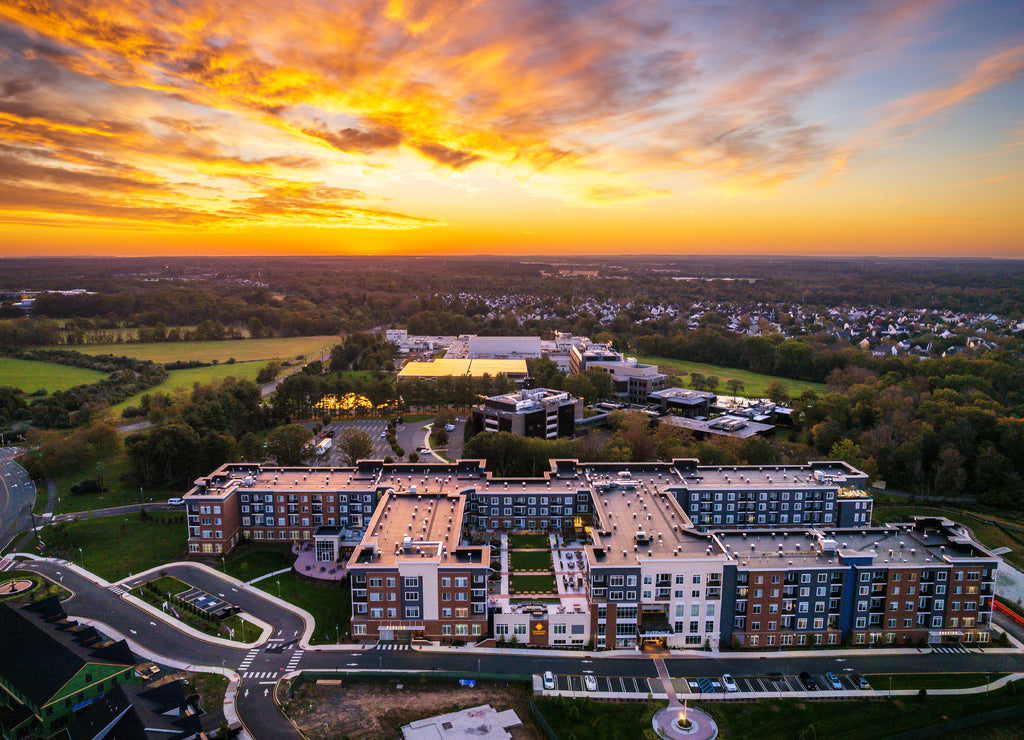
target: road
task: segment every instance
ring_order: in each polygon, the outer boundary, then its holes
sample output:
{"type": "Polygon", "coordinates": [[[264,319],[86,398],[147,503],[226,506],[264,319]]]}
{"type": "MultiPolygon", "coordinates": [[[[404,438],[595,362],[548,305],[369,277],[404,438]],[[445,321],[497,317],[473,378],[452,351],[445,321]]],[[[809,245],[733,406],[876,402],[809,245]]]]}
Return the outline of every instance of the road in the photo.
{"type": "Polygon", "coordinates": [[[31,514],[36,492],[35,486],[28,474],[13,458],[21,451],[12,447],[0,448],[0,549],[6,546],[9,541],[19,533],[33,526],[31,514]]]}
{"type": "MultiPolygon", "coordinates": [[[[508,652],[449,649],[363,649],[354,645],[302,647],[302,636],[311,632],[302,615],[255,589],[248,588],[209,569],[190,564],[172,564],[160,569],[159,574],[171,575],[234,604],[275,628],[268,640],[254,649],[213,644],[189,635],[120,597],[122,586],[132,586],[144,579],[140,575],[106,589],[56,561],[35,561],[18,564],[57,579],[76,594],[64,604],[69,615],[102,622],[157,655],[173,661],[234,670],[240,675],[235,707],[239,718],[254,739],[301,737],[274,703],[274,686],[280,677],[295,670],[322,670],[463,671],[469,678],[478,673],[537,674],[550,670],[560,676],[578,676],[588,671],[603,678],[644,679],[658,675],[652,658],[643,654],[600,656],[577,653],[539,654],[526,651],[508,652]]],[[[1024,671],[1024,653],[966,651],[942,653],[908,650],[896,654],[865,652],[764,654],[734,653],[662,657],[673,678],[719,677],[726,672],[736,677],[761,676],[776,671],[785,674],[857,673],[1004,672],[1024,671]]]]}

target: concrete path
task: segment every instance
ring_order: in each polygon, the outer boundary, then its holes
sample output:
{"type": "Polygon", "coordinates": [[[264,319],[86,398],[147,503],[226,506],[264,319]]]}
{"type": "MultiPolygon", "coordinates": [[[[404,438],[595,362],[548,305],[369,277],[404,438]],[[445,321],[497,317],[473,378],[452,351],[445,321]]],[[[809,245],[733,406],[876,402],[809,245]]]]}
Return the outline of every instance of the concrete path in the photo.
{"type": "Polygon", "coordinates": [[[669,702],[669,708],[682,705],[675,692],[671,676],[663,659],[657,657],[654,661],[659,676],[665,689],[665,692],[669,702]]]}

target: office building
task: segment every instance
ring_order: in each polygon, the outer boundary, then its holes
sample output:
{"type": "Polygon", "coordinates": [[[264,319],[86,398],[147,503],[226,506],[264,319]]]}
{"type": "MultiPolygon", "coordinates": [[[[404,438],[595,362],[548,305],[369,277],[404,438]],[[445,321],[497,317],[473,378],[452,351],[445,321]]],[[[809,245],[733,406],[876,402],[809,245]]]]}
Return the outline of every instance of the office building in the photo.
{"type": "Polygon", "coordinates": [[[573,436],[577,420],[583,418],[583,401],[565,392],[539,388],[535,388],[488,398],[473,408],[472,419],[475,428],[480,431],[507,432],[517,435],[550,439],[573,436]]]}

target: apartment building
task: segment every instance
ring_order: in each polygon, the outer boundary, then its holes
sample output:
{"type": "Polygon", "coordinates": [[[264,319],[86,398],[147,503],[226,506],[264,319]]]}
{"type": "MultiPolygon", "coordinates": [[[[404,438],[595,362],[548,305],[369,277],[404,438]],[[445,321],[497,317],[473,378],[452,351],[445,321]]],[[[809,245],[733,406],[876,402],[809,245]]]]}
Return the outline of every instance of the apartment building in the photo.
{"type": "Polygon", "coordinates": [[[561,647],[591,644],[598,649],[628,648],[652,641],[672,647],[732,645],[748,648],[849,644],[856,645],[988,640],[997,559],[945,518],[917,518],[913,522],[872,528],[870,499],[860,488],[866,475],[841,461],[782,466],[699,466],[695,460],[651,463],[586,463],[557,459],[537,478],[496,478],[480,460],[444,464],[362,461],[353,468],[276,468],[229,464],[202,480],[186,496],[191,553],[223,553],[241,538],[315,542],[318,560],[344,561],[352,582],[352,635],[367,641],[423,636],[430,639],[495,640],[561,647]],[[545,532],[552,543],[555,589],[549,594],[515,596],[492,546],[504,533],[545,532]]]}
{"type": "Polygon", "coordinates": [[[574,343],[569,347],[569,370],[570,374],[582,373],[595,362],[624,362],[623,354],[614,350],[607,344],[594,343],[587,340],[574,343]]]}
{"type": "Polygon", "coordinates": [[[867,475],[844,462],[811,462],[805,465],[747,466],[699,466],[695,460],[675,463],[682,482],[672,488],[694,526],[703,529],[754,527],[861,526],[871,523],[872,499],[863,489],[867,482],[867,475]]]}
{"type": "Polygon", "coordinates": [[[726,567],[723,606],[733,619],[723,622],[722,641],[736,646],[765,648],[812,645],[867,644],[905,645],[965,641],[988,642],[997,558],[963,535],[953,522],[943,518],[919,517],[912,522],[884,528],[777,531],[719,532],[715,535],[733,561],[726,567]]]}
{"type": "Polygon", "coordinates": [[[534,388],[487,398],[483,403],[474,407],[472,413],[472,420],[476,429],[482,431],[504,431],[521,436],[537,437],[547,439],[572,436],[575,431],[577,419],[583,419],[583,401],[565,392],[539,388],[534,388]]]}

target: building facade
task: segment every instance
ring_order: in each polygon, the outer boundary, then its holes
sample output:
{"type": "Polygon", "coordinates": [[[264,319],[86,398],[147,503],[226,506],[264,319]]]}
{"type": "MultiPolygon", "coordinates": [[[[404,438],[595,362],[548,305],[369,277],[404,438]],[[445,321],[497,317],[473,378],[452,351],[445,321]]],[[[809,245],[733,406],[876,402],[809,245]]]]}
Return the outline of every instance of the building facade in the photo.
{"type": "Polygon", "coordinates": [[[352,634],[358,639],[493,640],[559,647],[631,648],[652,641],[672,647],[733,646],[752,648],[815,645],[909,644],[988,640],[997,559],[947,519],[919,518],[912,522],[873,528],[865,474],[840,461],[780,466],[701,466],[693,459],[667,463],[584,463],[556,459],[543,477],[497,479],[480,460],[441,464],[362,461],[354,468],[280,468],[227,464],[187,493],[190,552],[223,553],[241,538],[290,541],[315,540],[318,559],[345,562],[352,586],[352,634]],[[544,532],[550,545],[554,590],[539,594],[514,594],[514,573],[492,548],[504,535],[544,532]]]}
{"type": "Polygon", "coordinates": [[[488,398],[481,404],[474,407],[472,413],[473,424],[479,431],[507,432],[521,436],[536,437],[547,439],[573,436],[577,420],[583,418],[583,401],[565,392],[539,388],[535,388],[488,398]]]}

